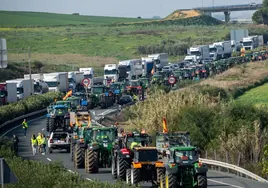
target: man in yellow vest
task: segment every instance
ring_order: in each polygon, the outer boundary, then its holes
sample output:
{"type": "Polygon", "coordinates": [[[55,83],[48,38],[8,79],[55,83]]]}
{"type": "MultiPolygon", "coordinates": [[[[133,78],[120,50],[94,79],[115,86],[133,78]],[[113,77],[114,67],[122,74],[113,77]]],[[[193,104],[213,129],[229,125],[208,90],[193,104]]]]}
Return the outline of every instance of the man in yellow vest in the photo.
{"type": "Polygon", "coordinates": [[[42,146],[42,142],[41,133],[38,133],[38,135],[36,139],[37,140],[38,148],[39,153],[41,153],[42,146]]]}
{"type": "Polygon", "coordinates": [[[28,128],[28,124],[25,118],[24,121],[22,123],[22,127],[24,130],[24,136],[26,137],[27,130],[28,128]]]}

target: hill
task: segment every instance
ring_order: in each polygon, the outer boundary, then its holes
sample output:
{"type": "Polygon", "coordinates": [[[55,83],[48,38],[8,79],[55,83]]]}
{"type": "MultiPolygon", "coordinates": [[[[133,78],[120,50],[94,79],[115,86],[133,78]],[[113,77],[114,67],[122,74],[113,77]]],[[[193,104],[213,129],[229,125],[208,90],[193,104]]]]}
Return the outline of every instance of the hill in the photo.
{"type": "Polygon", "coordinates": [[[183,18],[196,17],[201,15],[202,13],[196,10],[177,10],[175,11],[166,17],[165,20],[181,19],[183,18]]]}
{"type": "Polygon", "coordinates": [[[59,14],[54,13],[32,12],[10,11],[0,11],[0,17],[4,19],[0,19],[0,27],[35,27],[40,26],[38,27],[47,26],[52,26],[75,25],[105,25],[110,24],[114,22],[140,22],[145,20],[147,19],[133,18],[112,17],[96,16],[83,16],[79,15],[59,14]]]}

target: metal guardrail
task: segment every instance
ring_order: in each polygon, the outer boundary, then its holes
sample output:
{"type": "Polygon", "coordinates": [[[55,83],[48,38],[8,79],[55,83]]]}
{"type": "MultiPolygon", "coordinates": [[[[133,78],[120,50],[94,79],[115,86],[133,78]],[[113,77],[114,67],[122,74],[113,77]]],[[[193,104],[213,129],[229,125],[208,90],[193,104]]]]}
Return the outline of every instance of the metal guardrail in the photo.
{"type": "Polygon", "coordinates": [[[27,118],[37,115],[41,113],[47,112],[45,111],[48,109],[44,109],[37,111],[27,114],[17,117],[11,120],[9,120],[4,123],[0,125],[0,129],[8,125],[16,122],[17,121],[27,118]]]}
{"type": "Polygon", "coordinates": [[[268,180],[265,179],[247,170],[240,167],[236,166],[232,164],[225,163],[220,161],[211,160],[209,159],[199,158],[199,161],[205,164],[221,167],[236,171],[249,177],[260,182],[263,182],[268,183],[268,180]]]}

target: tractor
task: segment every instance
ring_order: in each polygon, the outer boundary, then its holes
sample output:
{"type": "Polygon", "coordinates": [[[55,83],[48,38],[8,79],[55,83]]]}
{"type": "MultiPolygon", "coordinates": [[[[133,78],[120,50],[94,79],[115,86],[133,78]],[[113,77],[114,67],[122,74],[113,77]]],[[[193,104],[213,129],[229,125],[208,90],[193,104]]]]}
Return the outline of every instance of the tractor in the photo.
{"type": "Polygon", "coordinates": [[[131,133],[126,134],[121,138],[119,138],[117,143],[114,146],[112,154],[112,172],[111,172],[113,177],[118,179],[119,180],[126,180],[126,170],[130,168],[133,158],[134,157],[133,152],[131,148],[131,143],[135,142],[139,143],[143,146],[149,145],[152,141],[151,138],[148,134],[144,133],[133,132],[131,133]]]}
{"type": "Polygon", "coordinates": [[[70,117],[68,109],[68,107],[64,105],[54,105],[48,109],[47,120],[48,121],[47,126],[47,131],[50,132],[51,132],[59,128],[61,128],[64,130],[68,129],[70,122],[70,117]]]}
{"type": "Polygon", "coordinates": [[[138,146],[133,148],[132,152],[133,157],[132,162],[130,166],[130,168],[126,169],[126,182],[127,184],[136,185],[141,182],[144,181],[150,182],[152,183],[152,187],[157,187],[160,185],[160,181],[161,181],[164,174],[164,163],[158,159],[158,153],[156,147],[138,147],[138,146]]]}
{"type": "Polygon", "coordinates": [[[58,101],[57,100],[56,105],[63,105],[67,106],[69,111],[73,110],[72,109],[72,106],[70,101],[62,100],[63,101],[58,101]]]}
{"type": "Polygon", "coordinates": [[[169,149],[170,152],[169,157],[167,162],[164,162],[165,166],[165,177],[160,178],[160,187],[172,188],[176,188],[180,187],[185,188],[185,187],[194,188],[207,188],[207,173],[208,169],[206,165],[199,162],[198,152],[196,147],[190,146],[176,146],[178,147],[173,147],[169,149]]]}
{"type": "Polygon", "coordinates": [[[112,91],[114,95],[114,102],[118,104],[119,104],[119,101],[122,96],[122,86],[120,82],[118,82],[110,84],[110,88],[112,91]]]}
{"type": "Polygon", "coordinates": [[[76,96],[71,96],[67,98],[66,101],[70,101],[71,103],[71,105],[72,111],[79,110],[81,105],[80,104],[81,98],[76,96]]]}
{"type": "Polygon", "coordinates": [[[93,107],[101,106],[102,109],[104,109],[113,105],[114,103],[114,94],[110,91],[108,90],[110,89],[105,86],[101,85],[96,85],[91,87],[91,93],[87,93],[88,108],[91,109],[95,108],[93,107]]]}
{"type": "Polygon", "coordinates": [[[80,168],[85,167],[85,171],[88,173],[98,173],[99,169],[99,168],[103,168],[110,167],[111,165],[111,155],[114,142],[117,136],[117,128],[115,127],[107,127],[91,126],[93,127],[85,128],[83,130],[83,137],[77,140],[76,141],[74,152],[74,165],[78,168],[80,168]]]}

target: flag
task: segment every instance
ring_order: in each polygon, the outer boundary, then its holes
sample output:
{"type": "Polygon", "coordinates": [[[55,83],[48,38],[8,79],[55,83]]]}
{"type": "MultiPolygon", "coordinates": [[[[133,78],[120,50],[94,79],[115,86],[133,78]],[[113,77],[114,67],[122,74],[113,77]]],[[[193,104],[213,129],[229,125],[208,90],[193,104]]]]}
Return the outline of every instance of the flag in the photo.
{"type": "Polygon", "coordinates": [[[63,98],[63,100],[65,100],[70,96],[72,95],[72,90],[71,90],[68,92],[67,93],[63,98]]]}
{"type": "Polygon", "coordinates": [[[167,127],[167,123],[166,118],[163,117],[163,133],[167,133],[168,131],[167,127]]]}

